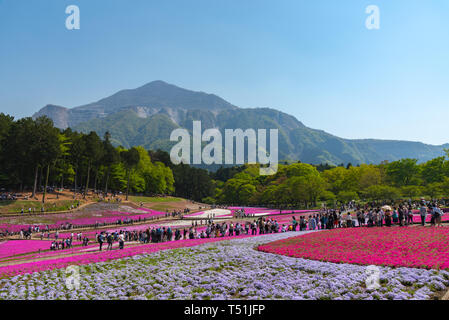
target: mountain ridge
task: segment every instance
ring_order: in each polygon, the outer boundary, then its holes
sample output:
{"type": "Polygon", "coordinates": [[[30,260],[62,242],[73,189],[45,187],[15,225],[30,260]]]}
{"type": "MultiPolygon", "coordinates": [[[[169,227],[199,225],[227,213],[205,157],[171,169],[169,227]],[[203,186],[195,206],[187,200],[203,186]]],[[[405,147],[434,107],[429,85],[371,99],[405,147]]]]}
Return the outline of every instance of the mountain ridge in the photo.
{"type": "Polygon", "coordinates": [[[344,163],[358,164],[363,163],[379,163],[383,161],[393,161],[402,158],[416,158],[420,161],[426,161],[444,154],[444,149],[449,148],[449,144],[437,146],[411,141],[371,139],[346,139],[335,136],[322,130],[309,128],[293,116],[272,108],[240,108],[213,94],[185,89],[157,80],[134,89],[126,89],[92,103],[69,109],[61,106],[51,105],[46,106],[33,115],[34,118],[43,115],[50,117],[58,128],[70,128],[83,132],[96,131],[101,137],[107,130],[111,133],[114,144],[126,147],[141,145],[149,149],[159,148],[168,151],[173,144],[169,139],[171,130],[179,127],[191,129],[193,120],[201,120],[203,130],[210,128],[227,129],[259,129],[279,129],[279,159],[292,160],[316,164],[323,163],[337,164],[344,163]]]}

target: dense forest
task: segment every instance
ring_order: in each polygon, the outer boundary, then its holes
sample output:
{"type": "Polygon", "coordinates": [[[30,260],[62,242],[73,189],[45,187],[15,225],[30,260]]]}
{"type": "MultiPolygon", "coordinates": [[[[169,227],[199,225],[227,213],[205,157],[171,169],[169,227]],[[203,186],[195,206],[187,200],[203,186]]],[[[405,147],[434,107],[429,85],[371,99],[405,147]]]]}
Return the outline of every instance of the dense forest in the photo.
{"type": "Polygon", "coordinates": [[[0,188],[18,191],[31,190],[33,194],[48,187],[66,187],[82,193],[89,189],[105,191],[121,191],[136,194],[168,194],[213,204],[312,206],[320,202],[332,203],[336,201],[365,200],[390,200],[423,197],[435,198],[449,195],[449,149],[447,155],[422,163],[415,159],[403,159],[393,162],[384,162],[377,165],[342,165],[335,167],[327,164],[313,165],[298,162],[281,164],[276,175],[260,176],[258,165],[246,165],[235,167],[223,167],[213,172],[183,164],[173,165],[167,152],[159,150],[146,150],[142,147],[125,148],[120,146],[114,147],[111,142],[111,136],[107,131],[102,139],[93,131],[87,134],[55,128],[52,121],[44,116],[36,119],[26,118],[15,120],[10,116],[0,113],[0,188]]]}
{"type": "Polygon", "coordinates": [[[172,194],[174,190],[174,180],[172,170],[159,161],[152,161],[149,152],[141,147],[135,147],[128,149],[121,147],[113,147],[110,141],[111,137],[107,132],[102,140],[94,131],[87,134],[75,132],[70,129],[61,130],[54,127],[52,121],[46,117],[40,117],[34,120],[30,118],[24,118],[16,121],[9,116],[0,113],[0,185],[7,190],[14,190],[19,191],[32,190],[34,196],[38,190],[47,190],[47,186],[72,188],[78,192],[84,192],[89,189],[105,191],[128,191],[134,193],[159,194],[172,194]]]}
{"type": "Polygon", "coordinates": [[[286,165],[280,165],[277,174],[270,176],[260,176],[258,166],[252,165],[245,166],[244,170],[234,174],[231,178],[224,181],[218,179],[214,181],[215,191],[213,197],[204,200],[208,202],[241,204],[248,205],[259,204],[280,206],[291,205],[299,207],[306,206],[316,206],[318,202],[325,202],[329,204],[354,200],[379,201],[385,200],[410,199],[421,197],[435,198],[448,196],[449,192],[449,156],[434,159],[419,165],[416,159],[404,159],[389,163],[385,162],[378,165],[343,166],[333,167],[324,165],[318,166],[313,166],[309,164],[297,163],[286,165]]]}

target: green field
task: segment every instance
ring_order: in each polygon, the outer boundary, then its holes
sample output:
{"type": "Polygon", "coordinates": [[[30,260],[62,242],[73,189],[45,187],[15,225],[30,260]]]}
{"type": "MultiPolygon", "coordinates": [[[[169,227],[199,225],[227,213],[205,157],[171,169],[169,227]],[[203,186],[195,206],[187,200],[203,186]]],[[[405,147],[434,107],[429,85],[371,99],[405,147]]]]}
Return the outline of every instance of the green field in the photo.
{"type": "MultiPolygon", "coordinates": [[[[42,202],[37,200],[8,200],[6,201],[0,201],[0,213],[20,213],[22,208],[24,209],[24,213],[28,213],[28,209],[30,208],[36,212],[40,212],[42,206],[42,202]]],[[[50,203],[46,203],[44,206],[45,212],[64,211],[70,209],[71,205],[75,205],[79,200],[60,200],[50,203]]]]}
{"type": "Polygon", "coordinates": [[[140,203],[140,202],[144,203],[148,203],[167,202],[179,202],[183,200],[184,199],[173,197],[154,197],[134,196],[130,196],[129,199],[133,202],[140,203]]]}

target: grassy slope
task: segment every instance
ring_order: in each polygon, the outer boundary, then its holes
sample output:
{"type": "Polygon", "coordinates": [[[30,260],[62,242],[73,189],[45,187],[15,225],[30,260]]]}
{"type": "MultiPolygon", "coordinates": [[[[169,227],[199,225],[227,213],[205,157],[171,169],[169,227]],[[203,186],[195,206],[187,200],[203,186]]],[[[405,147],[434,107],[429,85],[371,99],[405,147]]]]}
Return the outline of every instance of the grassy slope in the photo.
{"type": "Polygon", "coordinates": [[[178,202],[184,200],[180,198],[170,197],[153,197],[135,196],[131,196],[129,197],[132,202],[141,202],[145,203],[164,202],[178,202]]]}
{"type": "MultiPolygon", "coordinates": [[[[20,213],[23,207],[25,213],[27,213],[29,208],[34,208],[36,212],[40,212],[42,206],[42,202],[38,200],[17,200],[15,201],[10,200],[6,201],[0,201],[0,213],[20,213]]],[[[57,211],[61,211],[68,210],[72,204],[76,204],[77,201],[73,200],[59,200],[57,201],[53,201],[50,203],[46,203],[44,206],[46,212],[57,211]]]]}

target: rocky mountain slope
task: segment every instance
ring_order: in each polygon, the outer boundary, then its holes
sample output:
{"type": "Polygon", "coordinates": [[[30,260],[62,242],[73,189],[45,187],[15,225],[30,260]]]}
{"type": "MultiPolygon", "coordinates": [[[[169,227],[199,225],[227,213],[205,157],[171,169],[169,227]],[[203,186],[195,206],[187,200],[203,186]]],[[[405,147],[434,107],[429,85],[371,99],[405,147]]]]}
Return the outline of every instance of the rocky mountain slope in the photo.
{"type": "Polygon", "coordinates": [[[122,90],[111,96],[90,104],[70,109],[61,106],[47,105],[32,117],[46,115],[52,119],[57,127],[64,128],[70,127],[83,132],[96,131],[101,137],[107,130],[111,133],[114,144],[126,147],[141,145],[149,149],[162,149],[168,151],[173,144],[168,140],[173,129],[180,127],[192,130],[192,120],[202,120],[202,130],[209,128],[219,128],[223,133],[225,129],[279,129],[279,159],[298,160],[309,163],[328,163],[332,164],[349,163],[355,164],[364,163],[378,163],[385,160],[392,161],[402,158],[414,158],[425,161],[444,154],[444,148],[449,148],[449,145],[435,146],[418,142],[375,140],[355,140],[343,139],[320,130],[309,128],[292,116],[270,108],[239,108],[215,95],[183,89],[161,81],[154,81],[136,89],[122,90]]]}

